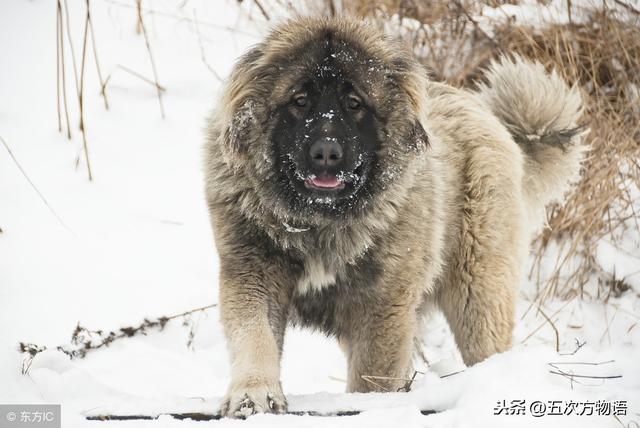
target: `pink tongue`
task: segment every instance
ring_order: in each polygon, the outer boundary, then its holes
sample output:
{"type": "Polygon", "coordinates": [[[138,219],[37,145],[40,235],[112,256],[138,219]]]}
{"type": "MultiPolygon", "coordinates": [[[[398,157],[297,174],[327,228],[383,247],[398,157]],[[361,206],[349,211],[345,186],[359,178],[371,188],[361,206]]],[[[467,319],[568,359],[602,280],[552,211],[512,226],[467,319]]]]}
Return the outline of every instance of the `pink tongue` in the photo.
{"type": "Polygon", "coordinates": [[[317,177],[310,180],[310,181],[314,186],[324,188],[331,188],[338,187],[341,183],[336,176],[330,175],[326,175],[328,176],[317,177]]]}

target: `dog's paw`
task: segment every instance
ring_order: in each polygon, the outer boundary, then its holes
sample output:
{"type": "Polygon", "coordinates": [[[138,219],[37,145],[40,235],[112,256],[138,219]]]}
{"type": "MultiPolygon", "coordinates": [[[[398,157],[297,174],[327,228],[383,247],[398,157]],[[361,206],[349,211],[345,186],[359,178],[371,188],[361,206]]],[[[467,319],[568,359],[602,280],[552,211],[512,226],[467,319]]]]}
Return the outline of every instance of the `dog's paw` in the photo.
{"type": "Polygon", "coordinates": [[[287,403],[280,386],[279,382],[273,382],[269,383],[265,382],[257,384],[253,382],[249,384],[232,385],[222,403],[220,410],[220,416],[234,418],[245,418],[256,413],[272,413],[281,414],[286,412],[287,403]]]}

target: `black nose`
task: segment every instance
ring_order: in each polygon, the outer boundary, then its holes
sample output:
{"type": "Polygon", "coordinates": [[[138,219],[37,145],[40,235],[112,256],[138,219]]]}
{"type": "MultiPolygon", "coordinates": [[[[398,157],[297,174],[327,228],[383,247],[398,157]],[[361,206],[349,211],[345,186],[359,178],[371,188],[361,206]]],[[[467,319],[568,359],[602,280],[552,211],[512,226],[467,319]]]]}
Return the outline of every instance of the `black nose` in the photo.
{"type": "Polygon", "coordinates": [[[311,145],[309,153],[313,164],[317,166],[334,166],[340,163],[343,156],[343,150],[341,145],[337,142],[335,138],[323,138],[318,140],[311,145]]]}

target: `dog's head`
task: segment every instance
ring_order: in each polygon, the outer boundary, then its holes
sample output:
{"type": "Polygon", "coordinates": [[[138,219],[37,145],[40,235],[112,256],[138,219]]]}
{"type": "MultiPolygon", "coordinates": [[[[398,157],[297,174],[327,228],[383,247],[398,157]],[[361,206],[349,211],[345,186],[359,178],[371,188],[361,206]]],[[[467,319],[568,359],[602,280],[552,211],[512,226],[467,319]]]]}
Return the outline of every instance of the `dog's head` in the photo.
{"type": "Polygon", "coordinates": [[[247,53],[236,65],[224,99],[229,115],[223,137],[229,160],[251,170],[252,183],[265,200],[263,204],[305,223],[363,213],[373,199],[382,197],[402,177],[409,163],[423,152],[428,144],[428,137],[421,124],[426,83],[425,71],[407,50],[372,27],[352,20],[320,18],[302,18],[284,24],[272,32],[264,42],[247,53]]]}

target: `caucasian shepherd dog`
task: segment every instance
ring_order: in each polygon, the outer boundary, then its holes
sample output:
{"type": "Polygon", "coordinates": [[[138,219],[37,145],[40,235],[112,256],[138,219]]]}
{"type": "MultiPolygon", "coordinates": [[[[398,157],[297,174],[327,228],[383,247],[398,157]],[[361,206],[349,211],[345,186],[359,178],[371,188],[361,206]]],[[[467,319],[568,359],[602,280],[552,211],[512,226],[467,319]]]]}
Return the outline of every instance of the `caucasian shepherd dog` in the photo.
{"type": "Polygon", "coordinates": [[[568,183],[577,176],[583,147],[577,122],[581,111],[581,97],[554,72],[548,74],[542,65],[513,57],[492,63],[474,93],[429,81],[427,71],[407,49],[372,26],[346,18],[299,18],[277,27],[269,36],[239,59],[224,88],[223,95],[208,124],[205,171],[206,191],[220,262],[220,310],[232,364],[232,380],[220,413],[235,418],[257,412],[284,412],[287,404],[280,385],[280,361],[285,330],[289,323],[313,327],[336,337],[348,358],[348,391],[397,390],[410,370],[414,340],[424,309],[435,304],[444,312],[466,365],[471,365],[510,347],[514,322],[514,302],[532,232],[544,221],[544,204],[565,192],[568,183]],[[364,381],[362,375],[386,376],[376,384],[364,381]]]}

